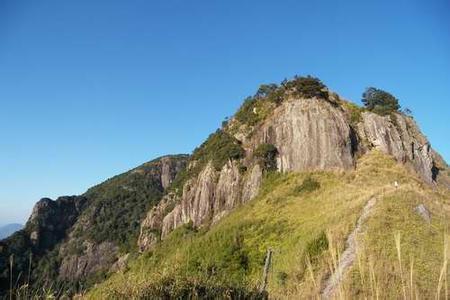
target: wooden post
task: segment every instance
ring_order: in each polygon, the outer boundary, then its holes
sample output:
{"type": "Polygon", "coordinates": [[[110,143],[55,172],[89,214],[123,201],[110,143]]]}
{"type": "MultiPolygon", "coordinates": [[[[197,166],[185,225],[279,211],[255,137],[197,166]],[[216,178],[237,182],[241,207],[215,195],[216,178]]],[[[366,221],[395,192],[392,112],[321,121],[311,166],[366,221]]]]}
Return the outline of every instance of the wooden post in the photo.
{"type": "Polygon", "coordinates": [[[260,288],[260,292],[264,292],[266,289],[268,281],[268,275],[272,257],[272,249],[268,249],[267,251],[263,273],[263,277],[262,284],[260,288]]]}

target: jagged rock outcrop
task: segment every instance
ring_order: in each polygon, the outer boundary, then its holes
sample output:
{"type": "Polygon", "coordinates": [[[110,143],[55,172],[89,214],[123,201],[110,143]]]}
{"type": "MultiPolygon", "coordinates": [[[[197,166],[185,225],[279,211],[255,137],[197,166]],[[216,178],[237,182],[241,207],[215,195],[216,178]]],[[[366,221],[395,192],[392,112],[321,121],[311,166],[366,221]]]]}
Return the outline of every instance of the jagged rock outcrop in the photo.
{"type": "Polygon", "coordinates": [[[243,176],[240,171],[237,162],[230,161],[224,165],[220,171],[215,170],[211,164],[207,165],[198,176],[187,181],[183,188],[182,196],[177,196],[174,194],[170,194],[163,198],[159,205],[151,210],[141,224],[141,233],[138,242],[139,249],[142,251],[148,250],[158,241],[180,225],[190,222],[195,226],[200,226],[205,223],[217,221],[233,208],[255,196],[261,182],[262,172],[260,167],[256,165],[247,176],[243,176]]]}
{"type": "Polygon", "coordinates": [[[316,99],[293,99],[287,101],[278,107],[265,121],[261,127],[257,129],[251,142],[253,148],[262,143],[274,144],[280,153],[277,160],[278,170],[282,172],[291,171],[349,169],[354,167],[352,147],[351,129],[344,111],[327,101],[316,99]]]}
{"type": "Polygon", "coordinates": [[[255,164],[251,170],[246,181],[244,183],[242,197],[242,202],[246,202],[257,196],[260,187],[262,182],[262,169],[259,164],[255,164]]]}
{"type": "Polygon", "coordinates": [[[60,197],[55,201],[45,197],[35,204],[30,217],[25,228],[29,235],[30,240],[37,250],[41,250],[44,251],[50,249],[66,236],[66,231],[74,224],[81,213],[86,206],[87,202],[87,198],[80,196],[63,196],[65,197],[60,197]]]}
{"type": "Polygon", "coordinates": [[[199,175],[198,177],[188,181],[183,188],[183,193],[179,202],[172,211],[165,216],[162,222],[161,233],[163,237],[181,224],[192,222],[194,226],[199,226],[208,220],[213,220],[213,218],[224,211],[229,210],[236,206],[241,197],[241,193],[242,177],[235,162],[229,162],[224,165],[221,171],[216,171],[211,164],[208,164],[199,175]]]}
{"type": "MultiPolygon", "coordinates": [[[[26,274],[29,266],[31,262],[33,271],[32,278],[42,278],[43,274],[42,270],[38,269],[38,261],[46,257],[66,238],[68,233],[79,217],[88,206],[88,199],[83,196],[64,196],[54,200],[47,198],[43,198],[35,204],[30,217],[24,228],[11,236],[4,240],[0,241],[0,299],[8,287],[10,275],[8,271],[9,258],[13,255],[14,259],[14,268],[18,274],[26,274]]],[[[23,278],[19,277],[17,281],[19,285],[23,278]]]]}
{"type": "Polygon", "coordinates": [[[112,266],[117,261],[117,257],[119,250],[117,245],[111,242],[104,242],[97,244],[87,241],[83,242],[83,255],[71,255],[64,258],[59,269],[59,274],[58,279],[63,280],[70,280],[84,278],[87,274],[91,274],[99,271],[103,271],[107,266],[112,266]]]}
{"type": "Polygon", "coordinates": [[[436,158],[430,144],[426,138],[420,131],[413,119],[398,113],[392,114],[389,116],[382,116],[369,112],[362,113],[363,120],[358,129],[358,133],[362,141],[366,142],[365,147],[374,147],[395,157],[397,161],[410,164],[420,177],[428,183],[432,183],[436,178],[435,162],[436,158]]]}
{"type": "Polygon", "coordinates": [[[163,189],[167,189],[174,179],[180,170],[181,170],[185,167],[186,161],[187,160],[183,160],[175,159],[170,156],[165,156],[160,159],[160,173],[161,171],[160,178],[161,184],[163,189]]]}
{"type": "Polygon", "coordinates": [[[141,252],[151,248],[155,244],[160,240],[161,236],[161,230],[163,225],[163,221],[168,212],[172,211],[176,205],[177,197],[176,193],[169,193],[163,197],[159,204],[151,209],[148,213],[146,218],[142,222],[140,228],[140,234],[138,240],[138,245],[141,252]]]}
{"type": "Polygon", "coordinates": [[[241,173],[237,161],[230,161],[219,171],[215,170],[211,164],[207,164],[197,175],[186,182],[181,196],[169,197],[149,213],[141,225],[141,233],[138,244],[141,251],[147,250],[177,227],[190,222],[195,226],[202,226],[218,220],[238,205],[251,199],[257,195],[262,178],[262,169],[254,158],[252,153],[260,144],[273,144],[278,152],[277,159],[277,170],[283,172],[321,170],[347,170],[355,167],[357,157],[369,150],[375,148],[393,156],[397,161],[409,165],[426,182],[432,184],[437,175],[436,161],[442,160],[432,149],[429,143],[411,117],[399,113],[383,116],[370,112],[359,112],[361,117],[356,123],[350,118],[351,111],[337,95],[333,101],[315,98],[309,99],[290,97],[277,107],[259,124],[253,127],[243,124],[241,130],[233,130],[233,136],[241,142],[246,154],[240,162],[246,166],[247,172],[241,173]]]}

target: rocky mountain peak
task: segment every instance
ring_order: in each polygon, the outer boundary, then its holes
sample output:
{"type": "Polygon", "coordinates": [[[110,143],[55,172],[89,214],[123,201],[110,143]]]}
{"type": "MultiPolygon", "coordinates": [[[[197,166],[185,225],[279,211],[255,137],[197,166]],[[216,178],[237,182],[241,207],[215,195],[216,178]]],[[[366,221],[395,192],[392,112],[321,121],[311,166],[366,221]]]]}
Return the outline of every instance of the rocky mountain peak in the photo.
{"type": "Polygon", "coordinates": [[[439,166],[447,166],[441,157],[432,149],[430,144],[411,117],[397,111],[377,113],[357,106],[309,79],[298,83],[287,82],[281,87],[270,86],[257,93],[253,98],[247,99],[236,115],[226,122],[223,128],[213,135],[194,153],[189,164],[196,171],[189,174],[181,186],[181,194],[167,198],[149,212],[146,219],[141,223],[141,233],[138,244],[142,252],[149,249],[158,241],[180,225],[191,222],[195,226],[202,226],[218,220],[238,205],[247,201],[256,195],[262,180],[264,166],[258,156],[259,148],[264,145],[270,145],[276,152],[274,164],[279,172],[297,172],[323,170],[347,170],[355,168],[358,158],[367,152],[376,149],[392,156],[400,163],[404,164],[414,171],[425,183],[434,184],[439,172],[439,166]],[[217,156],[225,156],[219,151],[229,146],[228,159],[217,160],[217,156]],[[214,145],[222,145],[215,152],[214,145]],[[216,156],[208,154],[212,151],[216,156]]]}
{"type": "Polygon", "coordinates": [[[63,196],[54,201],[54,200],[48,198],[44,198],[37,202],[27,223],[25,229],[29,232],[30,240],[37,249],[47,249],[52,247],[66,236],[66,231],[74,224],[78,217],[86,206],[87,202],[87,198],[80,196],[63,196]]]}

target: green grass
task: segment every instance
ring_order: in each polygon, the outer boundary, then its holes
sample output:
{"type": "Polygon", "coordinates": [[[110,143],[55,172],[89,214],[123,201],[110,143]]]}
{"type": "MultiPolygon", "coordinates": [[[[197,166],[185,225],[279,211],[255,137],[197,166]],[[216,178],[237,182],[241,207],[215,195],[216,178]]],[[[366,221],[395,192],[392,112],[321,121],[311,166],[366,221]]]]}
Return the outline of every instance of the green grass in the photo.
{"type": "MultiPolygon", "coordinates": [[[[395,245],[392,231],[402,230],[404,258],[408,259],[410,254],[418,255],[415,282],[422,295],[431,295],[436,289],[440,269],[443,237],[448,224],[448,215],[436,215],[431,226],[420,223],[421,219],[411,210],[420,199],[427,198],[427,204],[434,208],[435,202],[447,201],[449,196],[440,191],[433,191],[391,159],[377,152],[366,155],[360,160],[356,171],[344,172],[285,173],[268,173],[258,197],[237,209],[210,228],[195,229],[190,226],[181,227],[174,231],[153,250],[141,256],[131,263],[129,271],[113,275],[109,280],[91,290],[87,297],[95,299],[121,295],[138,298],[162,288],[172,296],[180,295],[180,290],[194,290],[198,286],[205,286],[215,291],[223,291],[232,288],[249,293],[260,287],[266,249],[273,249],[273,258],[268,287],[269,297],[280,298],[317,297],[322,282],[328,276],[333,252],[342,253],[347,235],[353,230],[362,208],[370,197],[377,195],[382,198],[369,220],[367,232],[364,236],[365,254],[368,258],[384,262],[374,270],[377,279],[389,275],[385,280],[378,280],[378,290],[382,291],[387,288],[395,287],[394,293],[398,292],[398,281],[389,281],[396,267],[395,245]],[[306,193],[295,191],[311,177],[320,185],[306,193]],[[401,192],[387,195],[394,180],[400,182],[401,192]]],[[[362,283],[355,268],[345,282],[346,294],[357,296],[370,293],[367,282],[362,283]]]]}
{"type": "Polygon", "coordinates": [[[320,189],[320,183],[316,180],[309,176],[305,178],[301,184],[294,189],[294,192],[298,195],[302,194],[303,193],[307,193],[312,192],[318,189],[320,189]]]}
{"type": "Polygon", "coordinates": [[[365,110],[364,108],[357,105],[351,102],[345,101],[341,101],[342,105],[347,112],[350,122],[351,126],[356,126],[358,123],[362,121],[362,114],[365,110]]]}
{"type": "Polygon", "coordinates": [[[236,113],[235,117],[240,123],[245,125],[254,126],[258,124],[263,121],[266,117],[270,115],[273,109],[275,108],[276,104],[267,98],[258,99],[253,97],[248,97],[236,113]]]}

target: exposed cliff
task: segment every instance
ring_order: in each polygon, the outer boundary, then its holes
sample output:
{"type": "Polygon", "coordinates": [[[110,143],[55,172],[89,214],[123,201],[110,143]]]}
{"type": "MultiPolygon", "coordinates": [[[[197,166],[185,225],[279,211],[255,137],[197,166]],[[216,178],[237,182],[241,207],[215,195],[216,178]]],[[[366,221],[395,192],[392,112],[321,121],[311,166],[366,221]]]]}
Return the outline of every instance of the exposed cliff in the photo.
{"type": "Polygon", "coordinates": [[[442,164],[442,160],[431,147],[430,143],[422,133],[412,118],[399,113],[394,113],[388,116],[381,116],[374,113],[366,112],[362,113],[363,119],[362,124],[358,124],[358,134],[362,143],[365,148],[375,147],[395,157],[400,162],[406,163],[413,168],[422,179],[430,184],[435,181],[439,171],[437,165],[442,164]]]}
{"type": "MultiPolygon", "coordinates": [[[[23,229],[17,232],[7,239],[0,241],[0,294],[7,289],[10,276],[8,267],[10,257],[12,257],[16,274],[26,274],[30,263],[37,266],[38,261],[44,257],[58,245],[62,241],[67,237],[67,233],[77,220],[81,213],[87,206],[88,198],[81,196],[67,196],[61,197],[54,201],[48,198],[44,198],[37,202],[28,221],[23,229]]],[[[17,279],[19,282],[26,279],[23,277],[17,279]]]]}
{"type": "Polygon", "coordinates": [[[52,249],[58,242],[66,237],[66,232],[77,220],[79,216],[86,207],[87,202],[87,198],[80,196],[66,196],[64,197],[60,197],[55,201],[48,198],[44,198],[37,202],[32,211],[32,213],[26,225],[26,231],[30,232],[29,235],[30,240],[37,250],[41,250],[44,254],[48,249],[52,249]]]}
{"type": "MultiPolygon", "coordinates": [[[[142,223],[138,244],[141,251],[149,249],[158,241],[180,225],[192,222],[195,227],[207,225],[218,220],[232,209],[254,197],[259,189],[263,173],[262,167],[253,154],[261,144],[271,144],[277,148],[276,165],[279,172],[327,170],[350,170],[354,168],[358,157],[372,149],[378,149],[414,170],[419,177],[429,184],[435,184],[439,171],[439,166],[445,166],[445,162],[436,153],[411,117],[398,112],[383,116],[357,107],[342,99],[334,93],[328,96],[307,98],[285,88],[282,100],[275,104],[266,98],[258,98],[251,103],[250,109],[244,105],[247,113],[256,116],[248,122],[243,122],[236,117],[232,118],[222,130],[225,134],[233,135],[245,154],[221,164],[219,169],[211,163],[203,163],[202,168],[183,183],[181,194],[168,197],[148,213],[147,217],[142,223]]],[[[199,155],[193,155],[190,162],[190,169],[198,165],[199,155]]]]}

